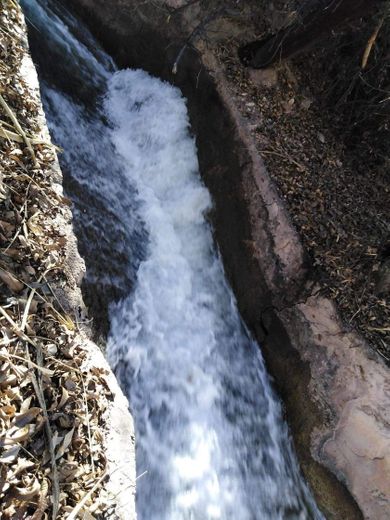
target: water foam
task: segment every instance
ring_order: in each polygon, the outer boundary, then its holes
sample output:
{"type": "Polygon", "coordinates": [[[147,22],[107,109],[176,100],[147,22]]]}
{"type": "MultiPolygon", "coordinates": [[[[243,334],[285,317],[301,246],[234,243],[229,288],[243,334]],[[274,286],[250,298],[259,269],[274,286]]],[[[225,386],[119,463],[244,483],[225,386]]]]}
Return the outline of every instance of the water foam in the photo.
{"type": "Polygon", "coordinates": [[[137,464],[139,473],[147,473],[139,480],[138,509],[141,519],[258,519],[307,518],[306,490],[289,447],[287,432],[281,418],[281,409],[270,388],[259,350],[242,325],[231,292],[226,283],[221,263],[216,253],[206,215],[211,206],[210,195],[200,180],[195,144],[189,133],[189,124],[185,101],[177,89],[140,71],[120,71],[111,78],[104,106],[107,116],[114,125],[112,140],[126,164],[125,174],[137,188],[140,213],[149,233],[148,255],[139,268],[135,292],[111,308],[111,329],[108,345],[109,359],[114,367],[121,366],[121,379],[125,382],[137,427],[137,464]]]}

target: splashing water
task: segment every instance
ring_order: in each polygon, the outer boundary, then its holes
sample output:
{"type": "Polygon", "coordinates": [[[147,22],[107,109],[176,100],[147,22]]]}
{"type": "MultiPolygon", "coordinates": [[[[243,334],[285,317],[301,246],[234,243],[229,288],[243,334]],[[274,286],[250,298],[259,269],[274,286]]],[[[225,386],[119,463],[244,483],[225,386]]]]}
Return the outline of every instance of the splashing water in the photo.
{"type": "Polygon", "coordinates": [[[107,355],[127,396],[136,422],[137,464],[137,507],[139,520],[265,520],[322,518],[300,474],[279,403],[272,390],[259,349],[241,321],[206,219],[212,203],[199,175],[195,143],[190,135],[186,103],[179,90],[139,70],[115,71],[112,63],[84,28],[55,1],[22,0],[22,4],[29,19],[38,31],[33,36],[35,47],[45,46],[45,36],[49,38],[57,56],[67,53],[56,72],[57,60],[52,60],[49,68],[42,63],[42,92],[53,138],[65,149],[61,161],[64,171],[85,191],[95,207],[104,208],[103,213],[86,207],[82,197],[74,196],[76,224],[85,240],[89,227],[101,236],[99,243],[90,243],[90,254],[101,255],[109,264],[120,255],[123,270],[135,283],[127,297],[111,305],[107,355]],[[82,84],[86,99],[63,83],[63,67],[82,84]]]}

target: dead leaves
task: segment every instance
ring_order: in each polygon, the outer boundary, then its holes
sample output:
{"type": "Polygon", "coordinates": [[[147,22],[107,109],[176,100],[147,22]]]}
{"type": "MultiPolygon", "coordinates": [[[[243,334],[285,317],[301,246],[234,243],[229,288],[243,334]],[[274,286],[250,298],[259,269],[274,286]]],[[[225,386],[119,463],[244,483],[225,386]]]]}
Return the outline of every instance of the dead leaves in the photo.
{"type": "MultiPolygon", "coordinates": [[[[0,512],[6,518],[12,518],[11,513],[26,502],[24,509],[26,517],[39,511],[39,504],[43,502],[42,487],[46,480],[48,491],[43,498],[49,507],[53,507],[53,462],[56,467],[58,495],[58,514],[60,518],[71,504],[71,509],[90,492],[105,472],[106,462],[102,449],[101,420],[110,395],[105,378],[105,374],[97,370],[84,373],[79,367],[83,365],[85,354],[78,344],[72,346],[72,359],[66,362],[61,360],[61,345],[59,345],[58,360],[50,355],[51,349],[42,347],[42,367],[22,356],[24,346],[19,341],[10,352],[5,346],[0,349],[1,368],[0,376],[0,465],[3,477],[0,481],[0,512]],[[50,424],[50,433],[45,437],[45,431],[50,424]],[[35,481],[30,477],[35,474],[35,481]]],[[[92,494],[85,502],[84,507],[91,503],[92,494]]],[[[68,355],[68,348],[64,342],[64,355],[68,355]]],[[[30,357],[34,353],[30,347],[30,357]]]]}
{"type": "MultiPolygon", "coordinates": [[[[231,94],[250,130],[258,152],[263,157],[269,174],[285,204],[293,224],[299,233],[306,250],[309,270],[312,277],[321,283],[321,292],[334,300],[347,327],[354,327],[368,339],[373,348],[388,361],[390,360],[390,309],[388,291],[378,291],[378,263],[381,249],[385,250],[388,239],[389,222],[388,185],[388,152],[375,157],[375,146],[388,143],[382,137],[377,140],[371,130],[366,128],[363,120],[358,124],[365,129],[359,134],[355,125],[349,125],[349,131],[345,132],[343,118],[331,110],[322,110],[318,102],[325,87],[333,83],[333,76],[321,70],[323,63],[315,64],[313,60],[305,61],[306,68],[296,63],[277,67],[278,85],[274,89],[255,81],[250,73],[237,65],[237,61],[233,58],[235,42],[219,48],[221,63],[224,67],[231,94]],[[376,144],[369,149],[365,146],[371,133],[376,144]]],[[[349,120],[350,106],[359,104],[352,100],[341,107],[349,120]]]]}
{"type": "Polygon", "coordinates": [[[5,283],[10,290],[17,293],[23,290],[24,286],[24,284],[18,280],[15,276],[5,270],[1,268],[0,269],[0,278],[3,283],[5,283]]]}
{"type": "Polygon", "coordinates": [[[105,379],[106,374],[98,369],[83,371],[85,353],[78,338],[74,321],[57,298],[57,287],[66,288],[68,282],[62,270],[66,244],[64,228],[68,220],[68,200],[57,192],[53,184],[51,165],[55,159],[53,146],[37,138],[39,127],[37,123],[37,103],[18,72],[21,59],[26,51],[22,43],[23,32],[19,6],[10,0],[3,0],[0,15],[1,34],[0,55],[0,345],[0,518],[6,520],[37,520],[52,518],[76,518],[80,513],[89,518],[104,512],[107,502],[101,485],[106,477],[106,461],[102,445],[103,415],[111,396],[105,379]]]}

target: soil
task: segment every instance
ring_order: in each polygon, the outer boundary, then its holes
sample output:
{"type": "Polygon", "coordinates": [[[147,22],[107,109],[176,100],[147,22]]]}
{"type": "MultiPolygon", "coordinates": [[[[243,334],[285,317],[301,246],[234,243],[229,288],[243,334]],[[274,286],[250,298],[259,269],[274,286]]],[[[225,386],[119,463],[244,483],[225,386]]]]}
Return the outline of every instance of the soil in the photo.
{"type": "MultiPolygon", "coordinates": [[[[347,328],[358,330],[386,361],[390,361],[390,252],[389,155],[388,151],[389,133],[387,122],[390,77],[387,65],[387,22],[382,26],[383,40],[379,38],[370,57],[367,71],[361,70],[361,60],[370,35],[377,25],[377,18],[359,21],[295,58],[265,70],[244,69],[237,56],[237,48],[244,43],[261,38],[281,27],[296,16],[296,9],[302,2],[281,2],[230,2],[230,7],[204,28],[202,36],[207,45],[214,47],[229,80],[231,92],[255,140],[259,152],[286,205],[294,225],[300,234],[310,259],[312,281],[320,284],[320,292],[335,302],[347,328]]],[[[204,9],[199,1],[200,12],[204,9]]]]}

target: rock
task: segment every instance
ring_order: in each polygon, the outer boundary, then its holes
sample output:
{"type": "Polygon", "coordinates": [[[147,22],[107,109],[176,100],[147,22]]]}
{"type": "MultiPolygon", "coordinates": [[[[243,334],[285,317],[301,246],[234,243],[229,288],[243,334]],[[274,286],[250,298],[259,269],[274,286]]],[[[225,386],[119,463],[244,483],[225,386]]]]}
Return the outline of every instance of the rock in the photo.
{"type": "Polygon", "coordinates": [[[318,139],[323,145],[325,142],[325,137],[322,133],[318,133],[318,139]]]}
{"type": "Polygon", "coordinates": [[[310,108],[313,102],[312,100],[308,98],[304,98],[301,102],[301,107],[307,110],[308,109],[310,108]]]}
{"type": "Polygon", "coordinates": [[[276,70],[273,68],[269,68],[267,69],[251,69],[249,72],[249,76],[251,80],[255,85],[260,86],[264,86],[268,88],[271,88],[276,86],[278,82],[278,76],[276,70]]]}

